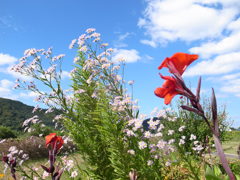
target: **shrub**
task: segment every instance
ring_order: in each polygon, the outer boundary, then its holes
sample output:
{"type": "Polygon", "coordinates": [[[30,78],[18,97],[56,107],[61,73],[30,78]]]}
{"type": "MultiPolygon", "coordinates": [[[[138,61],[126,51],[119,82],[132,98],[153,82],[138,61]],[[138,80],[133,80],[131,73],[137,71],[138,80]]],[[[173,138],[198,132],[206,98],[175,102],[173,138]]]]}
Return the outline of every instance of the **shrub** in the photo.
{"type": "Polygon", "coordinates": [[[12,130],[8,127],[2,126],[0,126],[0,139],[15,138],[17,137],[16,132],[12,130]]]}
{"type": "MultiPolygon", "coordinates": [[[[212,144],[211,140],[212,138],[212,134],[210,130],[205,122],[202,117],[193,112],[187,111],[182,109],[180,105],[186,104],[185,99],[181,99],[177,104],[177,111],[167,111],[167,118],[162,121],[162,124],[166,127],[163,134],[165,140],[173,139],[178,140],[182,139],[184,144],[181,144],[181,148],[183,151],[195,153],[203,152],[208,146],[212,144]],[[173,132],[172,135],[169,135],[169,130],[173,132]],[[196,150],[198,146],[198,150],[196,150]]],[[[220,137],[225,140],[227,126],[226,123],[226,113],[225,108],[220,109],[218,113],[220,130],[220,137]]],[[[208,100],[205,98],[203,101],[204,106],[204,110],[209,117],[211,114],[211,108],[208,100]]],[[[180,148],[179,141],[175,141],[174,143],[176,147],[180,148]]]]}
{"type": "Polygon", "coordinates": [[[38,136],[40,135],[44,137],[52,132],[52,128],[48,127],[49,126],[44,126],[41,124],[35,124],[31,126],[31,132],[29,133],[31,137],[32,136],[38,136]]]}

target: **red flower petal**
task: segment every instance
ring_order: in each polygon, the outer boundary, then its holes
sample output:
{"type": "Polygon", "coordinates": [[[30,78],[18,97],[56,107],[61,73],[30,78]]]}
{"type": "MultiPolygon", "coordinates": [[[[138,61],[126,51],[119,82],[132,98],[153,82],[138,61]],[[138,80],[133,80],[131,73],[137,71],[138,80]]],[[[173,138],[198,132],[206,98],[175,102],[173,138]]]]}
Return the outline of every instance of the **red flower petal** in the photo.
{"type": "Polygon", "coordinates": [[[194,60],[198,59],[198,55],[194,54],[190,55],[192,54],[182,53],[175,53],[172,57],[168,58],[166,58],[158,68],[159,70],[163,68],[164,67],[168,67],[168,64],[170,60],[174,65],[177,70],[178,70],[181,75],[183,74],[183,73],[186,69],[194,60]]]}
{"type": "Polygon", "coordinates": [[[54,142],[54,140],[56,137],[56,133],[51,133],[45,137],[46,146],[48,146],[53,140],[54,142]]]}
{"type": "Polygon", "coordinates": [[[61,148],[64,142],[61,136],[57,136],[56,143],[57,143],[56,146],[57,151],[61,148]]]}
{"type": "Polygon", "coordinates": [[[178,92],[176,91],[172,91],[167,94],[166,95],[164,98],[164,103],[167,105],[170,103],[174,96],[178,94],[178,92]]]}
{"type": "Polygon", "coordinates": [[[170,76],[162,76],[160,73],[161,78],[165,80],[162,86],[162,87],[157,88],[154,92],[156,96],[161,97],[159,98],[164,98],[164,102],[167,106],[169,104],[175,95],[180,94],[182,94],[175,89],[179,89],[183,88],[178,86],[180,85],[177,85],[177,80],[174,78],[170,76]]]}

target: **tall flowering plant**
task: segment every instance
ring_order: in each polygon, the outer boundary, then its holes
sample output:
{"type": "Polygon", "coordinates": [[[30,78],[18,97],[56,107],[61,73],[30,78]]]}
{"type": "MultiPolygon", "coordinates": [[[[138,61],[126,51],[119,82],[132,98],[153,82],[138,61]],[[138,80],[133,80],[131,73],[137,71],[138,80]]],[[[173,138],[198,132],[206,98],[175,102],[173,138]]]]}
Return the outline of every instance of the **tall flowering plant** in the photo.
{"type": "Polygon", "coordinates": [[[186,97],[190,102],[192,106],[186,105],[180,106],[185,110],[193,112],[201,116],[208,126],[213,136],[214,142],[223,167],[231,180],[235,180],[236,179],[230,168],[222,147],[221,142],[219,138],[219,123],[217,113],[217,104],[214,89],[212,89],[211,109],[212,111],[212,119],[211,121],[207,118],[203,109],[200,103],[201,76],[199,79],[198,84],[197,90],[195,95],[187,86],[182,78],[182,75],[188,66],[194,61],[198,59],[198,55],[194,55],[183,53],[176,53],[171,57],[164,60],[161,64],[158,69],[162,69],[164,67],[168,68],[170,73],[174,76],[164,76],[160,74],[160,77],[165,80],[162,86],[158,88],[154,91],[155,95],[161,98],[164,98],[164,103],[169,104],[175,95],[181,95],[186,97]]]}
{"type": "Polygon", "coordinates": [[[59,167],[55,168],[54,164],[56,160],[56,157],[60,150],[64,142],[61,136],[57,136],[56,133],[51,133],[45,137],[46,141],[46,147],[49,148],[49,157],[50,167],[48,168],[45,166],[41,165],[41,166],[47,173],[51,174],[52,180],[59,180],[63,172],[63,169],[60,170],[59,167]]]}
{"type": "MultiPolygon", "coordinates": [[[[74,48],[78,51],[74,61],[74,69],[70,72],[71,76],[72,84],[70,89],[64,90],[61,83],[63,72],[61,66],[64,55],[53,56],[52,49],[44,50],[29,49],[25,51],[25,56],[19,60],[19,64],[12,68],[13,70],[23,75],[31,77],[31,81],[29,82],[18,80],[16,86],[22,88],[32,91],[38,95],[36,101],[45,103],[50,109],[59,108],[63,113],[60,117],[56,118],[64,127],[65,133],[71,136],[74,141],[78,146],[78,150],[85,162],[86,166],[82,171],[88,177],[92,179],[163,179],[171,169],[170,167],[172,162],[178,164],[171,159],[171,155],[175,150],[173,143],[173,139],[165,140],[161,137],[164,127],[160,120],[155,120],[151,117],[147,123],[147,128],[143,126],[144,121],[147,117],[139,113],[137,104],[127,92],[126,87],[128,86],[123,79],[125,63],[123,59],[119,59],[119,62],[115,62],[111,59],[113,55],[113,48],[108,48],[108,44],[101,41],[100,36],[94,29],[90,28],[82,35],[72,41],[70,48],[74,48]],[[44,84],[49,90],[43,91],[37,87],[35,81],[44,84]],[[45,67],[43,61],[48,60],[50,67],[45,67]]],[[[46,172],[50,173],[54,177],[61,176],[61,171],[54,171],[53,164],[55,161],[55,157],[62,143],[55,134],[50,134],[46,139],[46,145],[49,147],[50,167],[42,167],[46,172]]],[[[154,116],[167,118],[164,112],[156,112],[152,115],[154,116]]],[[[133,87],[133,82],[129,81],[129,86],[133,87]]]]}

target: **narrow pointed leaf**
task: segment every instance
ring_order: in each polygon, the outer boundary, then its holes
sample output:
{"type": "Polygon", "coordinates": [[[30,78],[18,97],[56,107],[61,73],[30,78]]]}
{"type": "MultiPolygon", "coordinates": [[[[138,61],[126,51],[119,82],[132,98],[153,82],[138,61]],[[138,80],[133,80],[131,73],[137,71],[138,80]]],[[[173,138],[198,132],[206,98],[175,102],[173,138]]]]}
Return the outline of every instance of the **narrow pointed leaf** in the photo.
{"type": "Polygon", "coordinates": [[[217,114],[217,104],[214,90],[212,87],[212,97],[211,101],[212,115],[213,127],[217,135],[219,135],[218,119],[217,114]]]}
{"type": "Polygon", "coordinates": [[[201,77],[200,77],[198,82],[198,86],[196,92],[196,98],[198,102],[200,100],[200,96],[201,84],[201,77]]]}
{"type": "Polygon", "coordinates": [[[196,109],[193,108],[188,106],[182,105],[181,108],[185,110],[193,112],[201,116],[202,116],[202,113],[196,109]]]}
{"type": "Polygon", "coordinates": [[[46,172],[50,173],[50,169],[45,166],[41,165],[41,166],[46,172]]]}

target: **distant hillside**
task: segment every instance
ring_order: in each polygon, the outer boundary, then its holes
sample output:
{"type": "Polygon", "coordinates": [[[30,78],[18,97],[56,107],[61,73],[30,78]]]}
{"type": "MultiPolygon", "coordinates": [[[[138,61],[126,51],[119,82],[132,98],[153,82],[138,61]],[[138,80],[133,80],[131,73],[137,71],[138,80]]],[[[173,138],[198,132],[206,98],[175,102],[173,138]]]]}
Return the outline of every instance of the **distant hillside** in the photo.
{"type": "Polygon", "coordinates": [[[58,114],[61,112],[57,111],[47,114],[45,114],[46,109],[44,110],[43,108],[40,112],[39,110],[35,113],[33,115],[32,111],[34,108],[33,106],[29,106],[19,101],[12,100],[3,98],[0,98],[0,125],[9,127],[15,130],[19,130],[18,131],[23,129],[22,126],[23,121],[35,115],[38,115],[39,117],[44,123],[45,124],[49,126],[53,126],[52,119],[58,114]]]}

